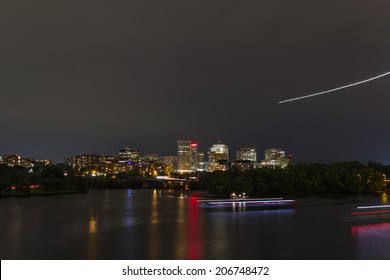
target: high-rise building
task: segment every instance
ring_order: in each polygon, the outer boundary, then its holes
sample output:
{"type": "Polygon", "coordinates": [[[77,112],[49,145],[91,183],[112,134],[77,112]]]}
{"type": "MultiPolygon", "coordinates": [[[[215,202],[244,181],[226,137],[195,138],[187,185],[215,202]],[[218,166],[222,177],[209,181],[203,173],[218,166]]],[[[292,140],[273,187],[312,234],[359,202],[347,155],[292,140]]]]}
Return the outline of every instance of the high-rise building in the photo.
{"type": "Polygon", "coordinates": [[[198,147],[198,143],[193,141],[192,141],[190,143],[190,167],[191,171],[196,171],[198,168],[199,158],[198,147]]]}
{"type": "Polygon", "coordinates": [[[270,148],[265,151],[265,159],[261,163],[262,166],[273,167],[279,167],[284,168],[288,166],[291,160],[291,158],[287,156],[283,150],[278,148],[270,148]]]}
{"type": "Polygon", "coordinates": [[[178,172],[182,173],[186,173],[191,172],[191,146],[190,148],[191,141],[183,140],[177,140],[177,152],[178,166],[177,168],[178,172]]]}
{"type": "Polygon", "coordinates": [[[240,148],[236,153],[236,161],[247,161],[256,162],[257,160],[257,153],[255,148],[240,148]]]}
{"type": "Polygon", "coordinates": [[[119,163],[128,165],[132,166],[132,169],[136,169],[139,168],[140,164],[140,154],[139,150],[132,149],[128,147],[126,147],[126,148],[119,151],[119,163]]]}
{"type": "Polygon", "coordinates": [[[205,165],[205,156],[203,152],[199,152],[198,155],[198,165],[197,170],[200,171],[204,171],[206,170],[205,165]]]}
{"type": "Polygon", "coordinates": [[[208,170],[211,172],[219,170],[227,170],[228,168],[229,155],[228,148],[229,147],[224,144],[223,145],[220,141],[216,144],[212,145],[209,149],[208,153],[209,159],[209,163],[208,170]]]}
{"type": "Polygon", "coordinates": [[[177,140],[177,153],[178,166],[177,171],[181,173],[188,173],[196,171],[198,168],[198,161],[199,163],[198,154],[198,143],[193,141],[185,140],[177,140]]]}

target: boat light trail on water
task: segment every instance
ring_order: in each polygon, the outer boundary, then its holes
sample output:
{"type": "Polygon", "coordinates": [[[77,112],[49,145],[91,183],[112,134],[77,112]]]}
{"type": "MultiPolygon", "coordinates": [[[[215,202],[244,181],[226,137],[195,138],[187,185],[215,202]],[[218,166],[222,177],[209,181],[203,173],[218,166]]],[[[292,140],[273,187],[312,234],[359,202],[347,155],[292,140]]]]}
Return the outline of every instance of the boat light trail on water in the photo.
{"type": "Polygon", "coordinates": [[[373,206],[364,206],[356,207],[359,209],[364,209],[379,208],[390,208],[390,205],[377,205],[373,206]]]}
{"type": "Polygon", "coordinates": [[[368,82],[381,78],[390,74],[390,71],[380,75],[361,81],[346,85],[332,89],[316,93],[298,97],[285,100],[281,101],[278,102],[278,104],[286,103],[289,102],[299,100],[316,96],[325,94],[343,89],[351,87],[368,82]]]}

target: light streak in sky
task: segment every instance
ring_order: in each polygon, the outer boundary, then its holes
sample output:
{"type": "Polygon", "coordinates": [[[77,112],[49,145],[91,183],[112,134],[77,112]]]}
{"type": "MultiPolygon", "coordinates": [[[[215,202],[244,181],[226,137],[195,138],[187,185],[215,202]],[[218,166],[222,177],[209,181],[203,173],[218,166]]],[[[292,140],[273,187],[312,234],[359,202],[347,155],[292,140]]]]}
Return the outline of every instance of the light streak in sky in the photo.
{"type": "Polygon", "coordinates": [[[278,102],[278,104],[286,103],[289,102],[299,100],[316,96],[325,94],[343,89],[351,87],[368,82],[378,79],[390,74],[390,70],[389,72],[384,73],[374,77],[372,77],[368,79],[353,83],[339,87],[324,91],[323,91],[316,93],[298,97],[285,100],[281,101],[278,102]]]}

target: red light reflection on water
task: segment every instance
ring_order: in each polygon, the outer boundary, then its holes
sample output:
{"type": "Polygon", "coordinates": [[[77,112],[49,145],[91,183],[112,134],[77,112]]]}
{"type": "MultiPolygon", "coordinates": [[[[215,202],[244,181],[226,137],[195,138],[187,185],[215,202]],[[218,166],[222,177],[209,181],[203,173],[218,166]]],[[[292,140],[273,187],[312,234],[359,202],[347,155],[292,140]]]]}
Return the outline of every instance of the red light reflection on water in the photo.
{"type": "Polygon", "coordinates": [[[200,210],[197,204],[198,197],[192,196],[189,200],[188,223],[187,222],[188,238],[188,254],[187,258],[191,260],[202,259],[203,240],[202,239],[202,227],[200,219],[200,210]]]}
{"type": "Polygon", "coordinates": [[[372,215],[377,214],[390,213],[390,210],[381,210],[377,211],[373,211],[359,212],[353,212],[350,214],[355,215],[372,215]]]}
{"type": "Polygon", "coordinates": [[[390,230],[390,222],[386,222],[388,223],[372,224],[366,225],[352,226],[351,229],[352,234],[357,234],[355,235],[362,234],[367,234],[390,230]]]}

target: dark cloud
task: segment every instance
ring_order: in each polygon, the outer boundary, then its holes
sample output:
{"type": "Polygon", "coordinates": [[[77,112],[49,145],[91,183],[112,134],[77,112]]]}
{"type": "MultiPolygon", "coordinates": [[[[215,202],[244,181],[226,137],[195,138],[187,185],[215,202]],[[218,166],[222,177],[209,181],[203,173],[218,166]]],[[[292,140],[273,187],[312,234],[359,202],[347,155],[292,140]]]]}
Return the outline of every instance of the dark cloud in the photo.
{"type": "Polygon", "coordinates": [[[199,141],[201,149],[205,150],[217,140],[222,140],[234,150],[241,146],[256,146],[261,154],[264,149],[273,146],[281,147],[294,155],[297,161],[375,160],[389,163],[389,149],[387,144],[390,134],[385,128],[389,114],[385,104],[388,99],[389,77],[330,95],[282,105],[276,103],[281,100],[332,88],[374,76],[389,70],[390,48],[388,12],[390,4],[385,0],[363,1],[265,1],[221,1],[161,1],[153,0],[131,1],[52,1],[4,0],[0,5],[0,92],[1,96],[0,127],[1,132],[0,153],[17,153],[62,161],[63,156],[84,152],[116,153],[119,148],[127,145],[140,149],[142,153],[153,152],[173,155],[176,151],[176,139],[194,139],[199,141]]]}

